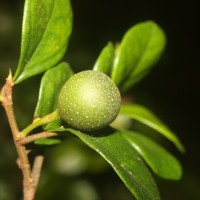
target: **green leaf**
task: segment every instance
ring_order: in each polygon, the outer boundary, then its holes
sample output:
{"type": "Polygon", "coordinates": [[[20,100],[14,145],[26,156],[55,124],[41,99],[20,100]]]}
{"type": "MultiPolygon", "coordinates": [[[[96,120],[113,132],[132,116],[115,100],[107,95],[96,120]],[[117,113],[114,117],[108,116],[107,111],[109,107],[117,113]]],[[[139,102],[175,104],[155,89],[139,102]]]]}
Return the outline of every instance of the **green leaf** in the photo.
{"type": "Polygon", "coordinates": [[[46,146],[56,145],[61,143],[61,140],[60,139],[50,138],[41,138],[43,139],[39,139],[34,142],[34,144],[41,145],[48,145],[46,146]]]}
{"type": "Polygon", "coordinates": [[[154,65],[159,58],[165,46],[165,37],[164,33],[161,29],[155,22],[151,21],[147,21],[138,24],[129,29],[124,36],[121,43],[118,47],[116,51],[116,55],[112,72],[112,78],[117,85],[119,86],[122,91],[126,90],[138,81],[145,75],[149,72],[150,68],[154,65]]]}
{"type": "Polygon", "coordinates": [[[154,172],[155,173],[163,178],[174,180],[177,180],[181,178],[182,174],[182,169],[180,164],[178,160],[163,148],[159,145],[150,139],[146,137],[143,135],[128,131],[123,131],[123,135],[144,159],[154,172]]]}
{"type": "MultiPolygon", "coordinates": [[[[67,63],[62,63],[53,68],[48,70],[44,75],[41,81],[38,100],[34,115],[34,118],[40,118],[54,111],[57,107],[57,101],[59,93],[61,89],[64,84],[70,77],[73,73],[70,67],[67,63]]],[[[45,126],[44,125],[44,129],[50,129],[59,127],[61,123],[61,119],[51,123],[45,126]]]]}
{"type": "Polygon", "coordinates": [[[17,70],[15,74],[14,79],[15,83],[18,83],[32,76],[47,70],[57,64],[63,56],[66,50],[69,38],[72,28],[72,12],[70,2],[69,0],[26,0],[25,3],[23,21],[22,34],[21,49],[20,58],[17,70]]]}
{"type": "MultiPolygon", "coordinates": [[[[143,161],[136,151],[128,141],[122,136],[120,132],[114,132],[110,129],[108,133],[105,132],[105,130],[101,130],[101,132],[104,131],[103,135],[91,136],[89,135],[73,129],[66,129],[70,132],[74,134],[79,137],[82,141],[101,155],[113,168],[125,184],[128,189],[134,194],[137,199],[142,200],[156,200],[160,199],[156,184],[155,183],[148,169],[143,161]]],[[[92,132],[93,135],[98,133],[92,132]]]]}
{"type": "Polygon", "coordinates": [[[179,151],[183,152],[185,151],[184,147],[181,143],[177,136],[163,123],[150,111],[146,108],[140,105],[136,104],[122,104],[121,107],[120,114],[129,117],[142,123],[154,129],[164,136],[172,142],[173,142],[175,146],[179,149],[179,151]]]}
{"type": "Polygon", "coordinates": [[[96,61],[94,66],[92,70],[102,72],[108,75],[109,77],[111,74],[111,72],[113,64],[115,53],[115,51],[112,43],[110,42],[105,46],[107,47],[104,47],[96,61]]]}

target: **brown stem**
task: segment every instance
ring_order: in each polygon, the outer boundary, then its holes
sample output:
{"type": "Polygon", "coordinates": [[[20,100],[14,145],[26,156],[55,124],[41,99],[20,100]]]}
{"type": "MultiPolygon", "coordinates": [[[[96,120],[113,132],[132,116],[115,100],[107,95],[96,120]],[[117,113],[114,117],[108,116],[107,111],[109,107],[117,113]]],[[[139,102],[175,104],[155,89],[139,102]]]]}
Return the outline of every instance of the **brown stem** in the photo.
{"type": "Polygon", "coordinates": [[[32,177],[34,178],[34,182],[36,186],[37,187],[40,176],[43,163],[44,159],[44,156],[42,155],[37,155],[34,160],[32,172],[32,177]]]}
{"type": "Polygon", "coordinates": [[[19,134],[19,130],[16,122],[14,113],[13,109],[12,94],[12,87],[14,86],[14,82],[12,80],[12,76],[10,73],[8,77],[6,80],[6,82],[0,93],[2,98],[1,99],[2,104],[6,112],[12,133],[14,142],[19,158],[19,165],[22,171],[23,177],[23,188],[24,200],[32,200],[34,199],[36,184],[35,186],[34,180],[32,176],[30,164],[28,159],[27,152],[26,148],[18,143],[16,139],[17,135],[19,134]]]}
{"type": "Polygon", "coordinates": [[[51,137],[57,136],[59,134],[52,132],[43,132],[35,134],[22,138],[19,139],[18,142],[20,145],[24,145],[39,139],[51,137]]]}

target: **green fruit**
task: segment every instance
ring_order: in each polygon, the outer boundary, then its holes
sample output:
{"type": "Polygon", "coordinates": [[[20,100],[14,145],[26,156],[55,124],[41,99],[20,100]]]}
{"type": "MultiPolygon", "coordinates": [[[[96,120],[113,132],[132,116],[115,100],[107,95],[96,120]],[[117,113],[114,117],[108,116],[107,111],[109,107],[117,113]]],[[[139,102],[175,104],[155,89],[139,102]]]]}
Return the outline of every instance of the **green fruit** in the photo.
{"type": "Polygon", "coordinates": [[[118,89],[113,82],[108,76],[103,73],[95,71],[90,70],[86,70],[76,74],[69,79],[64,85],[59,95],[58,102],[58,111],[61,118],[68,124],[72,127],[81,130],[88,131],[97,130],[102,128],[110,124],[117,116],[119,112],[121,100],[120,94],[118,89]]]}

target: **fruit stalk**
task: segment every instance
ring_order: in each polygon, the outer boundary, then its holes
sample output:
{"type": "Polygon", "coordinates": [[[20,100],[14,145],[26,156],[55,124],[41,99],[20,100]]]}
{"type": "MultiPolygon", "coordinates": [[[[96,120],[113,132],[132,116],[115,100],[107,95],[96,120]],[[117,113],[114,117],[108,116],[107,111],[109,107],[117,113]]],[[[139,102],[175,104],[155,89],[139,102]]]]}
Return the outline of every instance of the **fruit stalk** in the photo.
{"type": "Polygon", "coordinates": [[[17,135],[17,140],[21,139],[19,138],[24,138],[26,136],[33,130],[38,127],[42,125],[47,124],[49,123],[57,120],[60,119],[59,114],[58,116],[58,112],[56,109],[55,111],[41,118],[35,119],[33,122],[33,123],[28,126],[22,131],[17,135]]]}

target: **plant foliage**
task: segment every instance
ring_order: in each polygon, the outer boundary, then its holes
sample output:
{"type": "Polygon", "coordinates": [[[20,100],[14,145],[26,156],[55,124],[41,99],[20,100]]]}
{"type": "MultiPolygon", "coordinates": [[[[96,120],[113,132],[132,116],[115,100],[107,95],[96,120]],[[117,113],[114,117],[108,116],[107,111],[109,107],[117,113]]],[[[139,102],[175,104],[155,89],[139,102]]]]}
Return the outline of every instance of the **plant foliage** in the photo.
{"type": "MultiPolygon", "coordinates": [[[[69,0],[26,0],[25,2],[22,32],[21,52],[18,66],[14,78],[15,85],[20,83],[26,79],[40,73],[45,72],[41,81],[38,100],[34,115],[35,120],[42,118],[56,110],[58,95],[64,83],[73,75],[73,71],[69,65],[61,60],[66,51],[72,29],[72,12],[69,0]]],[[[141,132],[137,133],[133,130],[128,130],[123,127],[117,129],[109,127],[100,131],[85,133],[70,128],[59,119],[59,120],[43,125],[42,127],[44,131],[65,132],[66,135],[70,133],[75,135],[87,145],[98,153],[109,163],[136,198],[142,200],[150,200],[161,199],[155,182],[147,165],[151,168],[154,173],[163,178],[177,180],[181,178],[182,171],[181,166],[177,159],[166,150],[150,138],[146,136],[141,132]]],[[[130,28],[124,35],[121,42],[116,45],[110,42],[104,47],[93,66],[93,70],[102,72],[110,76],[119,88],[122,94],[139,81],[145,76],[159,59],[164,49],[166,42],[166,38],[163,30],[153,21],[146,21],[137,24],[130,28]]],[[[149,110],[143,106],[136,104],[122,104],[120,114],[154,129],[175,144],[179,151],[184,152],[184,148],[177,136],[149,110]]],[[[60,143],[60,140],[55,139],[52,140],[46,139],[36,141],[36,144],[48,145],[60,143]]]]}

